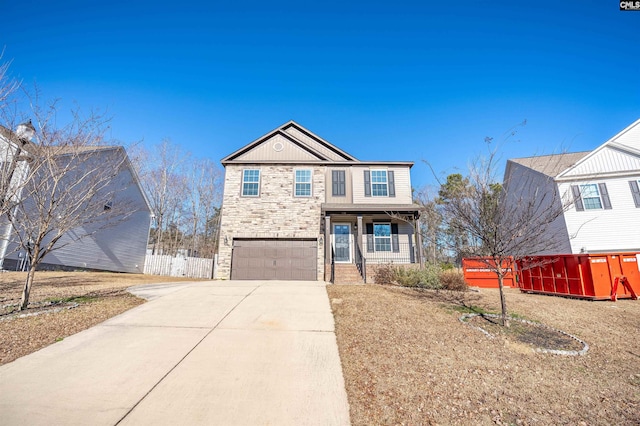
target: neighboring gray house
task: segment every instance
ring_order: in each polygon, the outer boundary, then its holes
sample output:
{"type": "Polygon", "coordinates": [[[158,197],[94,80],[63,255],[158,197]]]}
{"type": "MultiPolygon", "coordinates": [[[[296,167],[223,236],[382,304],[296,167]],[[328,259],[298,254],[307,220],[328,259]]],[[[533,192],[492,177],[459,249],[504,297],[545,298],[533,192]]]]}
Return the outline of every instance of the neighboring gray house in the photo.
{"type": "MultiPolygon", "coordinates": [[[[127,208],[131,207],[133,213],[124,220],[110,227],[99,230],[91,235],[78,240],[75,236],[87,234],[86,229],[100,229],[99,224],[88,224],[84,230],[77,229],[64,235],[60,241],[62,247],[48,254],[43,260],[42,265],[46,267],[67,269],[72,268],[137,273],[143,273],[148,237],[152,214],[135,172],[122,146],[88,148],[86,158],[92,161],[111,160],[116,156],[124,160],[125,167],[111,184],[117,189],[115,197],[105,209],[119,202],[127,203],[127,208]]],[[[7,270],[15,270],[21,266],[24,255],[13,240],[14,232],[10,224],[0,216],[0,266],[7,270]]],[[[16,139],[14,133],[0,125],[0,146],[6,146],[16,139]]],[[[17,167],[26,169],[27,162],[18,158],[17,167]]],[[[23,149],[30,152],[29,143],[24,143],[23,149]]]]}
{"type": "Polygon", "coordinates": [[[557,201],[562,197],[569,197],[573,203],[559,220],[554,223],[548,238],[558,240],[558,245],[553,251],[539,254],[575,254],[583,252],[594,253],[640,251],[640,119],[592,151],[514,159],[507,161],[504,181],[508,191],[518,189],[527,180],[527,187],[555,193],[557,201]]]}
{"type": "Polygon", "coordinates": [[[221,216],[218,267],[218,278],[230,279],[332,280],[336,282],[356,282],[371,281],[373,267],[381,263],[420,264],[420,241],[416,229],[420,206],[413,204],[410,177],[411,162],[360,161],[291,120],[221,160],[225,170],[225,184],[221,216]]]}
{"type": "Polygon", "coordinates": [[[30,140],[35,130],[31,122],[19,125],[15,132],[14,132],[0,125],[0,270],[2,267],[2,262],[7,252],[8,243],[11,235],[11,226],[4,215],[7,210],[20,195],[22,186],[28,170],[27,161],[23,161],[23,155],[28,149],[31,144],[30,140]]]}

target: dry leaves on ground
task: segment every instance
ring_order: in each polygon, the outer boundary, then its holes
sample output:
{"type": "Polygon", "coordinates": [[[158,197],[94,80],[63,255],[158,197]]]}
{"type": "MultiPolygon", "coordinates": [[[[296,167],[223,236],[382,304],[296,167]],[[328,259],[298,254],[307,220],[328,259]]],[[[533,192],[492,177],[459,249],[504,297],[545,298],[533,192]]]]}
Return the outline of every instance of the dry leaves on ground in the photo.
{"type": "Polygon", "coordinates": [[[150,283],[184,281],[185,279],[137,274],[100,273],[80,272],[37,272],[30,300],[30,307],[26,312],[34,315],[18,319],[16,311],[26,274],[17,272],[0,272],[0,352],[0,365],[10,362],[20,357],[36,351],[78,332],[100,323],[144,302],[125,291],[130,286],[150,283]],[[55,308],[64,308],[61,310],[51,312],[55,308]],[[64,309],[77,305],[71,309],[64,309]]]}
{"type": "Polygon", "coordinates": [[[347,286],[331,285],[328,289],[336,322],[336,330],[350,406],[353,425],[390,424],[418,425],[423,424],[500,424],[545,425],[549,424],[622,425],[640,425],[640,301],[597,302],[524,294],[515,289],[507,290],[507,301],[510,312],[572,334],[586,341],[591,346],[587,355],[574,357],[535,353],[529,344],[508,336],[491,339],[457,319],[470,308],[498,312],[499,296],[495,290],[457,294],[379,286],[347,286]]]}

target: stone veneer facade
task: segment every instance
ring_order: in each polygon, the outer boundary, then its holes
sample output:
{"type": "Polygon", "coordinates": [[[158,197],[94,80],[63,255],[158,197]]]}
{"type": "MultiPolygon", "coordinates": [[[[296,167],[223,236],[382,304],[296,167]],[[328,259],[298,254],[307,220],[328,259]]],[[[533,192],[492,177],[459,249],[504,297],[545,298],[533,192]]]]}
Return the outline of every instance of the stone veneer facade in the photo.
{"type": "Polygon", "coordinates": [[[325,198],[325,166],[285,165],[244,165],[228,164],[225,170],[225,182],[220,227],[222,231],[219,248],[217,278],[230,279],[231,257],[234,238],[288,238],[313,239],[318,241],[317,280],[324,280],[324,242],[321,237],[321,206],[325,198]],[[244,169],[260,169],[260,193],[258,197],[241,197],[242,173],[244,169]],[[294,169],[312,169],[312,197],[294,197],[294,169]]]}

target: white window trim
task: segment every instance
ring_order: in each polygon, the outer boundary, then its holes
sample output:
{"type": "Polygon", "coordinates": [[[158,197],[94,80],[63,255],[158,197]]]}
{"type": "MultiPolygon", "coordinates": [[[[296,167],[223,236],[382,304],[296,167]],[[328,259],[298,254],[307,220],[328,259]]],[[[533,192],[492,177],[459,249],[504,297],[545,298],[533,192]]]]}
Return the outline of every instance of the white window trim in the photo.
{"type": "Polygon", "coordinates": [[[313,195],[313,169],[307,168],[298,168],[294,170],[294,182],[293,193],[294,197],[299,198],[311,198],[313,195]],[[309,171],[309,182],[297,182],[297,171],[309,171]],[[309,195],[297,195],[297,185],[300,184],[309,184],[309,195]]]}
{"type": "Polygon", "coordinates": [[[370,169],[370,174],[371,196],[374,197],[389,197],[389,183],[388,170],[386,169],[370,169]],[[386,188],[386,194],[384,195],[376,195],[374,192],[374,184],[377,185],[383,185],[383,183],[378,182],[374,182],[374,172],[384,172],[385,177],[385,181],[384,184],[386,188]]]}
{"type": "Polygon", "coordinates": [[[256,168],[247,168],[249,169],[244,169],[242,170],[241,181],[241,196],[244,197],[251,197],[255,198],[260,196],[261,188],[261,170],[256,168]],[[257,194],[253,195],[254,194],[245,194],[245,183],[249,184],[253,184],[257,182],[245,182],[245,172],[247,172],[248,171],[257,171],[258,173],[258,183],[257,181],[258,189],[257,194]]]}
{"type": "Polygon", "coordinates": [[[373,244],[374,252],[383,252],[385,253],[393,251],[392,228],[391,223],[387,222],[373,222],[373,244]],[[385,225],[389,227],[389,236],[375,236],[375,229],[376,225],[385,225]],[[388,239],[389,245],[389,250],[378,250],[376,242],[377,239],[388,239]]]}
{"type": "Polygon", "coordinates": [[[604,209],[604,205],[598,184],[580,184],[580,191],[584,210],[600,210],[604,209]],[[585,197],[585,187],[591,187],[589,186],[595,187],[596,193],[597,193],[597,197],[585,197]],[[596,198],[597,198],[601,207],[587,207],[587,199],[594,199],[596,198]]]}

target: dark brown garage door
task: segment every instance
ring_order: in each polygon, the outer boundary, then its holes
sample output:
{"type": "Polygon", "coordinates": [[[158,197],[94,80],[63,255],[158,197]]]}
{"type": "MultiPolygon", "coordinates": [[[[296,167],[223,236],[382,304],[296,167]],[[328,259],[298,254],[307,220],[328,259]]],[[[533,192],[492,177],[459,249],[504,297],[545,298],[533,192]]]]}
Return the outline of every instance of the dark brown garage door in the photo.
{"type": "Polygon", "coordinates": [[[315,281],[317,277],[317,240],[295,240],[275,239],[273,240],[234,240],[231,269],[231,279],[240,280],[308,280],[315,281]]]}

